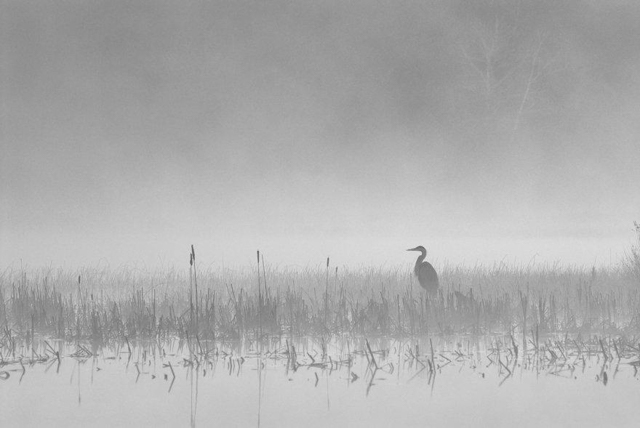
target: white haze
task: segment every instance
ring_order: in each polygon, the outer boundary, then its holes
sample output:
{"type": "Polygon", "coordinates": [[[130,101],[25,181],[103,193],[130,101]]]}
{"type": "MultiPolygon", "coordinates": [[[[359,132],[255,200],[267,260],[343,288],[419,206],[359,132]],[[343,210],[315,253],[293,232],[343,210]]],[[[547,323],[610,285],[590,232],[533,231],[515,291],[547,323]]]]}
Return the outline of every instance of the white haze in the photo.
{"type": "Polygon", "coordinates": [[[416,256],[405,249],[424,244],[435,264],[558,263],[565,265],[606,265],[617,263],[633,242],[633,220],[640,220],[640,26],[640,8],[633,2],[534,2],[347,2],[84,2],[2,2],[0,217],[0,266],[127,264],[187,266],[189,246],[194,243],[202,264],[251,265],[259,248],[269,264],[302,266],[323,264],[329,255],[333,265],[410,265],[416,256]],[[487,50],[479,41],[494,41],[492,64],[482,59],[487,50]]]}

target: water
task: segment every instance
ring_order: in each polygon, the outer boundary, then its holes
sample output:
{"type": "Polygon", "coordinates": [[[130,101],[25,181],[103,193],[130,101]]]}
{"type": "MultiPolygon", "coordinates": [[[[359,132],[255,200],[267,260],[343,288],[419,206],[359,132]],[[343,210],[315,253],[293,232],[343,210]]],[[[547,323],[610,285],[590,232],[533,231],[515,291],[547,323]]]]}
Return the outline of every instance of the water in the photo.
{"type": "Polygon", "coordinates": [[[31,359],[46,355],[47,345],[39,345],[34,355],[24,346],[16,348],[14,360],[4,349],[0,385],[2,404],[0,426],[176,426],[236,426],[245,427],[318,426],[511,426],[637,426],[640,415],[637,405],[640,399],[640,377],[632,364],[639,359],[633,348],[620,349],[620,360],[613,350],[606,360],[595,344],[579,344],[577,348],[549,343],[550,352],[540,347],[537,352],[530,345],[526,355],[515,356],[513,342],[505,338],[468,338],[421,340],[370,340],[374,364],[365,341],[358,339],[335,340],[330,343],[308,338],[294,341],[276,340],[263,345],[261,357],[255,344],[248,342],[229,344],[191,344],[172,342],[161,344],[131,344],[131,354],[127,344],[82,349],[73,344],[52,343],[52,348],[61,353],[60,362],[49,350],[48,361],[31,363],[31,359]],[[296,343],[296,364],[287,351],[289,343],[296,343]],[[430,370],[431,342],[434,348],[433,360],[437,369],[430,370]],[[17,360],[21,353],[24,357],[22,365],[17,360]]]}

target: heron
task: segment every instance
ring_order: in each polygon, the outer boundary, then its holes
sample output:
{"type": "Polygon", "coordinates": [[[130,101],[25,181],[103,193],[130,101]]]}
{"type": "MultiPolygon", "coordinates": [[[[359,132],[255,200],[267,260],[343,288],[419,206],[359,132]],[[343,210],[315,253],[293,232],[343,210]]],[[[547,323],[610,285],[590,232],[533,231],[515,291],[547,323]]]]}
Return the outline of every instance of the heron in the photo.
{"type": "Polygon", "coordinates": [[[417,258],[414,269],[414,273],[417,277],[421,287],[430,293],[436,293],[439,287],[439,282],[437,273],[433,266],[428,262],[424,261],[428,251],[422,246],[418,246],[406,251],[420,251],[421,255],[417,258]]]}

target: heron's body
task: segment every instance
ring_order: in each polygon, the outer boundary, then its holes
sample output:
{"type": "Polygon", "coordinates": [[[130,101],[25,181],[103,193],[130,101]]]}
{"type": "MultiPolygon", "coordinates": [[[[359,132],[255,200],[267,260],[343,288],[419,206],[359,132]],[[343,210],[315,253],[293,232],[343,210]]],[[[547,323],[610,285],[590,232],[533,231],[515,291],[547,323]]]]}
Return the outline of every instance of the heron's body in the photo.
{"type": "Polygon", "coordinates": [[[439,288],[439,281],[437,273],[432,265],[428,262],[424,261],[427,254],[426,248],[419,246],[406,251],[420,251],[421,254],[416,261],[414,269],[414,273],[418,279],[418,281],[425,290],[430,293],[436,293],[439,288]]]}

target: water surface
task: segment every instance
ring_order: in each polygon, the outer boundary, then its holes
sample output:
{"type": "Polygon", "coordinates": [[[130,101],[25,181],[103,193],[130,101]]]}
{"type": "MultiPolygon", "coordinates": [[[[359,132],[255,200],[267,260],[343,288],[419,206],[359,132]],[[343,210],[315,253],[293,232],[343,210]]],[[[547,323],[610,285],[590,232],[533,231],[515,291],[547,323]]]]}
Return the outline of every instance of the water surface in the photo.
{"type": "Polygon", "coordinates": [[[259,427],[302,426],[509,426],[637,426],[639,416],[640,382],[634,364],[638,359],[631,348],[619,357],[597,352],[597,347],[583,344],[576,349],[548,344],[552,351],[530,348],[515,359],[515,343],[506,338],[409,340],[372,339],[368,347],[365,340],[343,339],[327,343],[318,338],[301,340],[276,339],[258,349],[255,343],[211,344],[176,342],[116,345],[92,348],[88,345],[51,343],[61,356],[59,361],[45,345],[39,345],[33,354],[26,346],[16,348],[15,358],[5,354],[0,387],[2,402],[0,426],[250,426],[259,427]],[[48,361],[31,362],[39,356],[48,361]],[[296,350],[293,361],[292,343],[296,350]]]}

